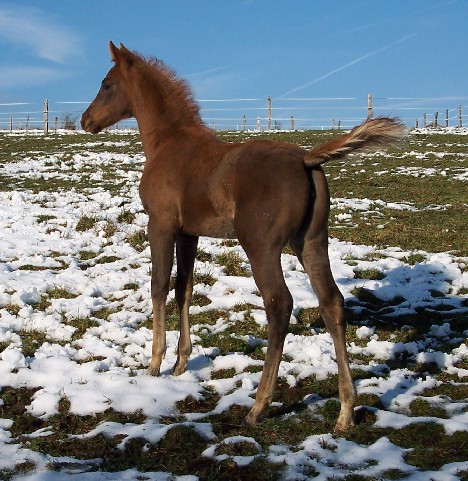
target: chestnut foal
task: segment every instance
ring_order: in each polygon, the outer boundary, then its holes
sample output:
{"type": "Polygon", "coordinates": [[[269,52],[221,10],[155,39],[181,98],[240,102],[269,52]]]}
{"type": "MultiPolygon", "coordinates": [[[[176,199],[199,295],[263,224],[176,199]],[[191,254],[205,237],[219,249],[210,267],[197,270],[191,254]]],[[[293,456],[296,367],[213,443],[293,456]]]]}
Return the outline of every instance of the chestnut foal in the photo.
{"type": "Polygon", "coordinates": [[[263,298],[268,324],[268,347],[255,401],[246,418],[247,423],[254,424],[272,399],[293,304],[291,295],[285,284],[280,261],[282,249],[289,243],[306,271],[319,301],[321,313],[334,342],[339,375],[339,393],[341,408],[335,429],[344,430],[352,426],[355,395],[346,348],[343,298],[334,281],[329,265],[327,224],[329,211],[329,194],[327,182],[320,164],[333,159],[341,159],[354,150],[388,146],[401,138],[404,128],[397,119],[379,118],[365,122],[351,131],[309,151],[289,143],[254,140],[243,143],[223,143],[202,123],[198,108],[186,84],[158,60],[147,60],[121,45],[118,49],[111,41],[108,48],[114,65],[108,72],[95,99],[84,113],[81,120],[82,128],[95,134],[123,119],[133,117],[137,120],[146,158],[139,191],[143,205],[149,217],[148,230],[152,261],[153,345],[149,374],[158,375],[166,348],[165,329],[165,307],[173,261],[174,244],[176,248],[177,271],[175,291],[180,314],[180,333],[177,361],[172,372],[177,375],[184,372],[191,350],[189,312],[193,283],[193,268],[199,236],[238,238],[250,261],[254,278],[263,298]]]}

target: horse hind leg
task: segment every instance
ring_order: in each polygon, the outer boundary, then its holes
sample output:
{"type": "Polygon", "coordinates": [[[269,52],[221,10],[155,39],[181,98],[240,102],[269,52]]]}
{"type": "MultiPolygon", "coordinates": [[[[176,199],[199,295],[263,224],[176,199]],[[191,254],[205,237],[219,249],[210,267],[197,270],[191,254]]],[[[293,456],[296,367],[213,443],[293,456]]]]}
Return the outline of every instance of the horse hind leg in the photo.
{"type": "Polygon", "coordinates": [[[173,375],[179,375],[185,372],[187,362],[191,354],[192,348],[190,337],[189,308],[192,296],[193,284],[193,271],[198,241],[198,237],[184,235],[180,235],[177,240],[176,245],[177,267],[177,274],[175,288],[175,297],[179,309],[180,321],[180,334],[178,346],[178,357],[173,369],[173,375]]]}
{"type": "Polygon", "coordinates": [[[306,241],[302,253],[304,267],[311,281],[312,286],[319,300],[319,306],[321,314],[334,343],[339,377],[339,394],[341,406],[339,416],[335,426],[336,431],[346,430],[354,425],[354,419],[353,412],[356,396],[351,374],[346,346],[346,326],[343,297],[334,280],[330,268],[327,249],[327,240],[323,241],[306,241]]]}
{"type": "Polygon", "coordinates": [[[276,384],[279,366],[282,358],[283,346],[287,332],[293,303],[291,295],[284,281],[280,260],[280,251],[275,254],[264,251],[257,250],[257,255],[249,256],[255,281],[262,295],[268,322],[268,346],[263,369],[254,404],[244,421],[251,425],[255,425],[262,413],[271,401],[276,384]]]}
{"type": "Polygon", "coordinates": [[[319,302],[319,307],[324,321],[330,333],[334,343],[339,377],[339,394],[341,405],[340,413],[335,426],[335,431],[342,431],[354,426],[353,410],[356,398],[346,347],[346,326],[343,297],[334,280],[330,266],[328,252],[328,235],[327,228],[329,204],[329,196],[325,176],[321,170],[313,170],[312,174],[316,193],[316,197],[309,223],[290,243],[308,275],[319,302]]]}

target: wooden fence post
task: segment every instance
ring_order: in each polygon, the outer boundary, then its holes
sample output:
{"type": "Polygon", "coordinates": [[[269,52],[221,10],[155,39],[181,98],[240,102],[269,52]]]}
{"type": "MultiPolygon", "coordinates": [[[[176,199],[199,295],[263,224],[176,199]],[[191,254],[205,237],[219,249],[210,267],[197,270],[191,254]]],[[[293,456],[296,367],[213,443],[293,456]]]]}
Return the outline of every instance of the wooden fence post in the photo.
{"type": "Polygon", "coordinates": [[[369,119],[373,118],[373,101],[372,94],[368,94],[368,113],[367,118],[369,119]]]}
{"type": "Polygon", "coordinates": [[[260,117],[257,117],[257,130],[260,131],[261,129],[261,124],[260,117]]]}
{"type": "Polygon", "coordinates": [[[267,107],[268,111],[267,122],[267,130],[270,130],[271,128],[271,98],[269,95],[267,98],[267,107]]]}
{"type": "Polygon", "coordinates": [[[438,112],[435,112],[434,117],[434,128],[438,128],[438,112]]]}
{"type": "Polygon", "coordinates": [[[458,108],[458,127],[461,128],[462,128],[463,124],[462,123],[462,105],[459,105],[458,108]]]}
{"type": "Polygon", "coordinates": [[[44,134],[48,134],[48,101],[47,98],[44,102],[44,134]]]}
{"type": "Polygon", "coordinates": [[[445,127],[448,128],[449,126],[449,109],[446,109],[445,122],[445,127]]]}
{"type": "Polygon", "coordinates": [[[294,131],[295,129],[295,120],[293,115],[291,115],[291,131],[294,131]]]}
{"type": "Polygon", "coordinates": [[[10,117],[10,121],[9,126],[10,133],[12,132],[13,128],[13,122],[12,117],[10,117]]]}
{"type": "Polygon", "coordinates": [[[427,126],[427,117],[425,112],[423,115],[424,128],[428,127],[427,126]]]}

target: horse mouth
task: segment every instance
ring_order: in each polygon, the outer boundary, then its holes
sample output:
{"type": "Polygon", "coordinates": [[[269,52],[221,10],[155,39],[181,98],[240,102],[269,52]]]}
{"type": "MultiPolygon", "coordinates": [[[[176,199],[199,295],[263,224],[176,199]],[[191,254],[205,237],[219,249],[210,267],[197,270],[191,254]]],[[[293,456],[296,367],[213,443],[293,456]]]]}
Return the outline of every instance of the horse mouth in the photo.
{"type": "Polygon", "coordinates": [[[81,125],[84,130],[93,134],[99,133],[102,129],[101,127],[96,124],[95,123],[95,122],[84,114],[83,115],[81,119],[81,125]]]}

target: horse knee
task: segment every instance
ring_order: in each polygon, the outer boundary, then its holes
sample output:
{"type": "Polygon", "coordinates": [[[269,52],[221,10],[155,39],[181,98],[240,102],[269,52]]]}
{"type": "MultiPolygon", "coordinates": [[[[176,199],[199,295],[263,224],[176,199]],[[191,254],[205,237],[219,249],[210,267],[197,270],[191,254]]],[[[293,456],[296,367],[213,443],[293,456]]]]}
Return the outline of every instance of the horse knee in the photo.
{"type": "Polygon", "coordinates": [[[286,289],[265,297],[264,301],[267,317],[269,324],[276,332],[282,336],[286,335],[293,306],[293,300],[289,291],[286,289]]]}
{"type": "Polygon", "coordinates": [[[151,286],[151,296],[154,301],[156,301],[165,302],[169,292],[169,284],[168,282],[163,285],[161,285],[161,283],[153,281],[152,279],[151,286]]]}
{"type": "Polygon", "coordinates": [[[345,320],[344,299],[341,293],[338,290],[330,299],[324,302],[320,303],[320,310],[323,318],[325,322],[329,328],[341,328],[345,326],[345,320]]]}
{"type": "Polygon", "coordinates": [[[180,310],[188,303],[189,303],[192,297],[192,293],[193,287],[191,282],[184,282],[176,281],[175,290],[175,300],[180,310]]]}

